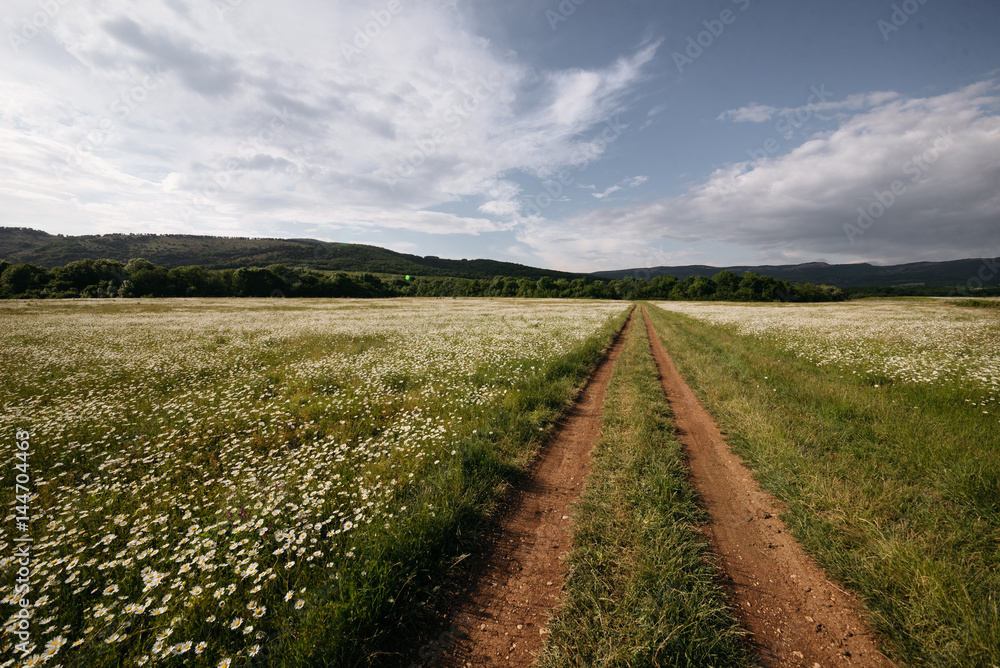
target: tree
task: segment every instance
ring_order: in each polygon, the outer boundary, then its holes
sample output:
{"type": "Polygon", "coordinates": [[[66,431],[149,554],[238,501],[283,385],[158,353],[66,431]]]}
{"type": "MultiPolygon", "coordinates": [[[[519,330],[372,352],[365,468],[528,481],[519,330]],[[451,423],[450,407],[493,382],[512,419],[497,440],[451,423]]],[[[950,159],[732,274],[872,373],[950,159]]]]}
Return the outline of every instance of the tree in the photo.
{"type": "Polygon", "coordinates": [[[762,277],[758,274],[754,272],[746,272],[741,275],[739,286],[736,292],[738,301],[759,301],[762,288],[762,277]]]}
{"type": "Polygon", "coordinates": [[[547,276],[543,276],[537,280],[535,290],[535,297],[549,297],[554,295],[550,294],[554,291],[554,283],[551,278],[547,276]]]}
{"type": "Polygon", "coordinates": [[[85,259],[69,263],[62,267],[57,267],[51,270],[50,288],[57,292],[72,292],[80,295],[87,287],[99,284],[102,279],[101,272],[97,269],[95,261],[89,259],[85,259]]]}
{"type": "Polygon", "coordinates": [[[736,294],[740,281],[740,276],[729,270],[725,270],[716,274],[712,279],[716,287],[715,295],[717,299],[728,300],[732,300],[736,298],[736,294]]]}
{"type": "Polygon", "coordinates": [[[129,260],[125,267],[125,272],[130,275],[132,275],[141,270],[150,270],[155,269],[155,265],[153,263],[141,258],[134,258],[129,260]]]}
{"type": "Polygon", "coordinates": [[[31,264],[23,263],[8,266],[0,277],[0,292],[6,297],[37,297],[47,282],[48,273],[45,269],[31,264]]]}
{"type": "Polygon", "coordinates": [[[716,291],[716,286],[712,280],[703,276],[693,276],[689,286],[687,287],[686,292],[691,299],[700,300],[707,300],[712,299],[716,291]]]}
{"type": "Polygon", "coordinates": [[[233,274],[232,282],[233,296],[244,297],[268,297],[278,293],[285,294],[283,289],[287,287],[282,279],[267,269],[256,267],[244,267],[236,270],[233,274]]]}

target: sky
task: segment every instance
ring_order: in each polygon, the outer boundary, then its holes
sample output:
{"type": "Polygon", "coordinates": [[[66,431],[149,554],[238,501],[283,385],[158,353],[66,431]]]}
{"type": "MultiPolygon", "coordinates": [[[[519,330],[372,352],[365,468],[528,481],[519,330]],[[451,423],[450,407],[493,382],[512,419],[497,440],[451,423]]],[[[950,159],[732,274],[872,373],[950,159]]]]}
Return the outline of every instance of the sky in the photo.
{"type": "Polygon", "coordinates": [[[707,0],[385,0],[338,2],[315,0],[4,0],[0,15],[0,226],[30,227],[54,234],[172,233],[316,239],[371,244],[418,255],[506,260],[558,270],[591,271],[653,266],[870,262],[880,264],[997,256],[1000,246],[1000,3],[995,0],[707,0]]]}

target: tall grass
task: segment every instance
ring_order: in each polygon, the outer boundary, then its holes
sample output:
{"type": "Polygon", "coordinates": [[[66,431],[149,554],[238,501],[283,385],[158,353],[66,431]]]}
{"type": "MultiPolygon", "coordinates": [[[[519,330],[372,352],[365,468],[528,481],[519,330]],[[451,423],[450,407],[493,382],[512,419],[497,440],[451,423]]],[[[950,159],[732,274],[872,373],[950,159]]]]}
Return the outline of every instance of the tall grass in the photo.
{"type": "Polygon", "coordinates": [[[783,518],[797,538],[831,575],[858,594],[887,645],[884,650],[901,664],[923,666],[1000,666],[1000,430],[995,415],[968,406],[981,399],[985,390],[955,380],[932,384],[898,382],[869,373],[855,375],[833,366],[818,366],[788,351],[774,340],[738,335],[732,327],[717,326],[653,308],[649,315],[680,370],[718,420],[734,450],[744,457],[762,485],[787,505],[783,518]]]}
{"type": "Polygon", "coordinates": [[[642,320],[637,318],[631,328],[608,388],[600,440],[594,452],[593,468],[573,519],[573,539],[565,602],[551,626],[551,635],[539,665],[543,668],[578,666],[696,666],[752,666],[710,563],[706,541],[695,525],[706,520],[687,481],[682,447],[675,437],[669,409],[661,387],[642,320]]]}

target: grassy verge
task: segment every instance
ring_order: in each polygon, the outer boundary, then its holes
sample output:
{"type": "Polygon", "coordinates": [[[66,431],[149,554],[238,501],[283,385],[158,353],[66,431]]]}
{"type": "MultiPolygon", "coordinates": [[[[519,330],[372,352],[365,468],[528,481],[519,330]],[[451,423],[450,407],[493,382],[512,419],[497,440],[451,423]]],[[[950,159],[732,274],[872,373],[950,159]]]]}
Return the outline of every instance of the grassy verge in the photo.
{"type": "Polygon", "coordinates": [[[714,569],[706,560],[706,541],[693,525],[706,519],[695,503],[693,492],[687,481],[681,445],[674,437],[668,406],[659,383],[642,320],[634,322],[608,388],[600,440],[595,452],[593,469],[575,515],[566,602],[551,626],[551,635],[540,665],[544,668],[572,666],[738,666],[751,665],[717,583],[714,569]]]}
{"type": "Polygon", "coordinates": [[[968,397],[980,397],[981,391],[955,383],[930,386],[883,381],[878,384],[829,366],[818,367],[773,343],[738,335],[729,330],[651,307],[649,315],[680,370],[727,433],[728,443],[745,459],[762,485],[788,506],[783,517],[795,536],[831,575],[858,594],[886,643],[886,653],[902,664],[926,666],[1000,666],[1000,428],[995,418],[965,408],[968,397]]]}

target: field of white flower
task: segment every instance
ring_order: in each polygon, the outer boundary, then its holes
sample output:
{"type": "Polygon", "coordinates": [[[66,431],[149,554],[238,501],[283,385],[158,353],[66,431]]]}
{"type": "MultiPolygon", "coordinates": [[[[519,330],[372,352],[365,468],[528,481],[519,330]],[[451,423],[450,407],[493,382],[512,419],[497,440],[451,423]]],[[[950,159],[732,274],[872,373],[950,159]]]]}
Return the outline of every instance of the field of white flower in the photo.
{"type": "Polygon", "coordinates": [[[858,595],[890,658],[899,666],[1000,666],[1000,450],[1000,423],[996,401],[1000,387],[1000,313],[995,307],[924,300],[861,300],[844,304],[808,305],[663,304],[651,316],[677,365],[723,429],[730,445],[764,486],[786,506],[783,517],[797,540],[840,585],[858,595]]]}
{"type": "Polygon", "coordinates": [[[30,432],[30,594],[17,596],[16,515],[14,448],[10,447],[3,496],[9,512],[0,528],[0,577],[6,621],[0,643],[0,666],[259,665],[292,665],[312,636],[365,627],[365,616],[393,605],[399,592],[377,590],[413,576],[399,573],[415,535],[449,516],[476,450],[502,438],[476,430],[516,387],[546,382],[544,368],[588,340],[628,307],[620,303],[462,300],[216,300],[7,302],[0,306],[0,359],[0,431],[9,445],[18,429],[30,432]],[[30,653],[17,652],[20,599],[29,602],[30,653]],[[376,601],[355,611],[352,600],[376,601]]]}
{"type": "Polygon", "coordinates": [[[982,403],[996,409],[996,394],[1000,389],[1000,319],[993,309],[961,308],[945,301],[866,301],[826,304],[726,305],[712,303],[674,302],[657,304],[662,308],[714,323],[733,326],[740,334],[768,338],[820,366],[833,365],[848,372],[869,378],[876,384],[883,379],[909,383],[938,384],[954,382],[977,388],[983,392],[982,403]]]}

